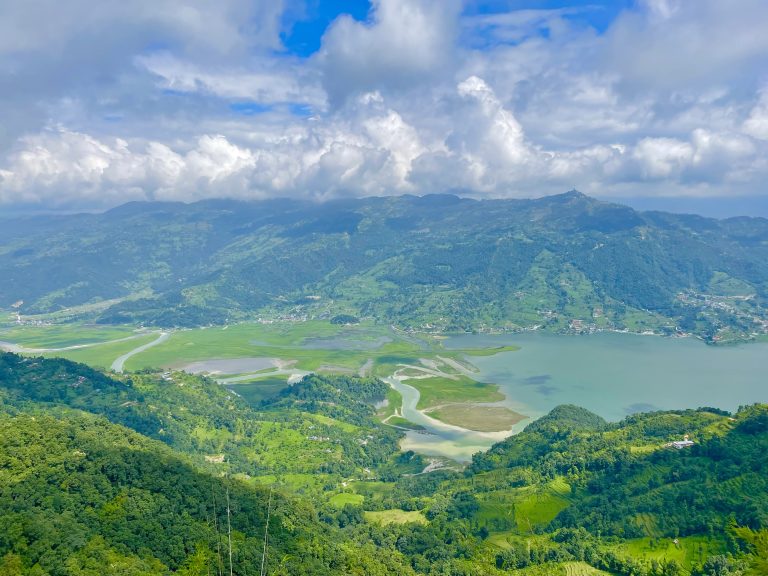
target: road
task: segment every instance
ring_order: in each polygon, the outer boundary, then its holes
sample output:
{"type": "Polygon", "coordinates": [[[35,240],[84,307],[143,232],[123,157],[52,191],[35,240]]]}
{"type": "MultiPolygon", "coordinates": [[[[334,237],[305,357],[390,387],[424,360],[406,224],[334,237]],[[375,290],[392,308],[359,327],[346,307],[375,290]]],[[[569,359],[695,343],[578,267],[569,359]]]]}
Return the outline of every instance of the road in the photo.
{"type": "Polygon", "coordinates": [[[138,347],[119,357],[112,363],[111,368],[114,371],[118,373],[122,373],[125,362],[131,357],[163,342],[169,338],[170,333],[166,332],[161,332],[157,339],[153,341],[138,347]]]}

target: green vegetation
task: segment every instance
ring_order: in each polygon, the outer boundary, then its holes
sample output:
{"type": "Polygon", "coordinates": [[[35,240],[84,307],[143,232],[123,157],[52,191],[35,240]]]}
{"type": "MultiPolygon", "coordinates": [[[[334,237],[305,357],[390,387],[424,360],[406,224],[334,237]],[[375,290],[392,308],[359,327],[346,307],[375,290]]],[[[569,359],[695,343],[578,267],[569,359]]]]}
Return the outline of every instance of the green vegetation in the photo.
{"type": "Polygon", "coordinates": [[[673,560],[688,571],[694,566],[701,566],[707,558],[727,552],[724,541],[705,536],[690,536],[692,537],[668,538],[643,538],[626,541],[617,547],[619,551],[629,556],[643,558],[660,562],[667,562],[673,560]]]}
{"type": "Polygon", "coordinates": [[[709,408],[634,415],[614,424],[575,406],[561,406],[483,454],[476,454],[468,468],[397,450],[400,432],[379,422],[375,406],[392,394],[388,386],[375,378],[311,375],[265,399],[246,401],[210,379],[178,372],[146,372],[112,376],[66,360],[0,354],[0,572],[42,575],[101,574],[106,564],[121,574],[216,574],[227,569],[228,553],[218,562],[230,493],[234,574],[258,573],[267,508],[271,511],[268,574],[529,575],[706,576],[763,574],[768,558],[768,405],[747,406],[732,414],[709,408]],[[688,433],[695,445],[679,450],[666,446],[688,433]]]}
{"type": "Polygon", "coordinates": [[[335,366],[356,373],[371,359],[375,359],[374,371],[378,374],[391,374],[395,368],[391,368],[391,357],[398,354],[418,354],[421,349],[419,345],[401,338],[395,338],[388,328],[367,323],[349,327],[334,325],[326,321],[309,321],[305,322],[283,322],[268,324],[245,322],[226,326],[176,331],[165,342],[129,359],[125,367],[134,370],[159,367],[172,367],[179,368],[193,362],[212,359],[263,358],[278,358],[286,362],[294,362],[290,367],[299,370],[317,370],[325,366],[335,366]]]}
{"type": "Polygon", "coordinates": [[[13,324],[0,330],[0,340],[11,342],[28,348],[45,349],[57,349],[75,346],[104,343],[113,340],[137,336],[136,332],[130,328],[122,326],[87,325],[80,323],[69,323],[38,326],[17,325],[13,324]]]}
{"type": "Polygon", "coordinates": [[[227,528],[232,523],[232,567],[235,575],[254,574],[262,562],[262,540],[268,509],[270,513],[267,559],[269,574],[410,573],[395,550],[385,554],[369,544],[353,544],[344,536],[334,536],[334,529],[313,520],[313,512],[306,504],[275,493],[203,473],[162,445],[100,419],[73,415],[58,419],[47,416],[0,416],[0,567],[6,574],[159,575],[175,573],[200,575],[229,567],[227,528]]]}
{"type": "Polygon", "coordinates": [[[416,424],[404,418],[397,416],[392,416],[385,421],[389,425],[411,430],[424,430],[424,427],[418,424],[416,424]]]}
{"type": "Polygon", "coordinates": [[[289,474],[316,474],[318,481],[340,482],[340,478],[383,463],[397,450],[398,433],[393,427],[379,427],[373,406],[389,389],[380,381],[351,378],[310,377],[260,404],[257,409],[238,396],[209,380],[179,372],[163,375],[153,372],[113,378],[82,365],[63,360],[21,357],[13,354],[0,354],[0,387],[8,403],[18,407],[39,406],[74,408],[101,415],[192,456],[200,465],[210,469],[247,474],[252,477],[278,474],[280,483],[289,474]],[[341,386],[347,392],[338,393],[341,386]]]}
{"type": "Polygon", "coordinates": [[[327,319],[345,325],[366,317],[402,328],[433,332],[531,328],[574,333],[603,329],[694,333],[712,342],[743,340],[763,332],[768,291],[767,222],[758,218],[713,219],[656,212],[641,213],[624,206],[600,202],[574,191],[541,199],[478,201],[447,196],[370,198],[316,204],[302,201],[163,203],[131,204],[83,219],[82,215],[26,218],[24,226],[6,227],[0,259],[0,308],[21,315],[27,321],[92,321],[173,328],[231,324],[244,319],[327,319]]]}
{"type": "Polygon", "coordinates": [[[246,382],[226,385],[227,389],[237,394],[241,397],[253,407],[257,407],[264,401],[274,397],[287,386],[286,380],[279,378],[267,378],[250,382],[246,382]]]}
{"type": "Polygon", "coordinates": [[[462,349],[458,352],[468,356],[490,356],[504,352],[510,352],[519,350],[519,346],[509,345],[504,346],[499,346],[487,348],[467,349],[462,349]]]}
{"type": "Polygon", "coordinates": [[[406,380],[408,384],[418,389],[421,395],[418,402],[417,409],[432,408],[450,403],[481,402],[496,402],[504,399],[504,395],[500,393],[496,384],[478,382],[464,376],[458,376],[454,378],[437,377],[413,379],[406,380]]]}
{"type": "Polygon", "coordinates": [[[405,511],[397,509],[392,510],[374,511],[365,512],[364,516],[367,521],[381,525],[398,524],[407,524],[411,523],[420,524],[427,524],[428,522],[421,512],[417,511],[405,511]]]}
{"type": "Polygon", "coordinates": [[[105,369],[109,369],[114,361],[119,357],[141,346],[157,339],[157,334],[149,334],[135,337],[128,340],[111,341],[87,346],[82,348],[44,353],[44,356],[52,358],[65,358],[77,362],[81,362],[90,366],[105,369]]]}
{"type": "Polygon", "coordinates": [[[342,508],[347,505],[359,506],[364,501],[364,496],[358,494],[348,493],[340,493],[334,495],[329,499],[329,503],[336,508],[342,508]]]}

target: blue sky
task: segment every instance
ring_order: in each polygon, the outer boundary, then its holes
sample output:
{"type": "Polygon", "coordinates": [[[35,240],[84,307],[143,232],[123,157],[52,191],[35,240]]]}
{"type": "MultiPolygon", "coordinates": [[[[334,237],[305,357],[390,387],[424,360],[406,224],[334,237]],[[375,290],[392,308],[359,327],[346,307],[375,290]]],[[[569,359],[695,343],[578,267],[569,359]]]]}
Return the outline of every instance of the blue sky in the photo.
{"type": "Polygon", "coordinates": [[[351,196],[452,192],[478,197],[534,197],[576,188],[595,196],[647,205],[696,207],[765,206],[768,189],[768,3],[762,0],[379,0],[366,1],[274,0],[199,0],[181,5],[172,0],[126,0],[116,3],[87,0],[21,2],[0,0],[0,207],[22,205],[45,209],[101,209],[131,200],[162,199],[305,197],[321,199],[351,196]]]}
{"type": "MultiPolygon", "coordinates": [[[[322,37],[329,25],[342,14],[346,14],[359,21],[364,21],[368,18],[372,3],[366,0],[319,0],[308,3],[301,14],[287,13],[282,23],[284,28],[280,36],[286,52],[306,58],[320,49],[322,37]]],[[[579,23],[593,28],[599,32],[604,32],[617,15],[632,6],[632,0],[576,0],[572,1],[554,0],[479,0],[465,3],[463,10],[464,16],[469,16],[508,13],[512,10],[546,10],[571,9],[575,11],[569,18],[579,23]]]]}
{"type": "Polygon", "coordinates": [[[320,0],[307,3],[304,14],[298,16],[288,14],[283,21],[284,29],[281,33],[281,40],[286,50],[290,53],[302,57],[307,57],[319,50],[322,37],[329,25],[338,17],[343,14],[347,14],[357,20],[364,21],[368,16],[371,7],[370,2],[358,0],[320,0]]]}

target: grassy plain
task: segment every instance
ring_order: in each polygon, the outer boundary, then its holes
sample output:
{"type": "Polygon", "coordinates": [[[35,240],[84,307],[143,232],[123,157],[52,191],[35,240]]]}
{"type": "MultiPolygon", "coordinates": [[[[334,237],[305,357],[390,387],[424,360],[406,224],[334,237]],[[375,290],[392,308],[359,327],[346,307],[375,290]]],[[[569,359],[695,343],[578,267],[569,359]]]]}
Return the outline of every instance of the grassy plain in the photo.
{"type": "Polygon", "coordinates": [[[267,324],[247,323],[174,332],[167,341],[131,358],[125,367],[132,370],[150,367],[178,367],[191,362],[210,359],[257,357],[275,357],[287,360],[295,360],[297,369],[314,371],[326,366],[334,366],[356,373],[372,359],[376,360],[373,369],[375,375],[387,375],[392,373],[388,366],[393,357],[414,356],[422,349],[416,344],[405,340],[392,338],[389,328],[367,324],[351,327],[333,325],[325,321],[308,321],[267,324]],[[359,345],[365,342],[368,347],[359,345]]]}
{"type": "Polygon", "coordinates": [[[24,325],[10,325],[0,328],[0,340],[14,343],[27,348],[62,348],[79,345],[105,342],[134,336],[138,333],[132,327],[124,326],[105,326],[74,323],[75,324],[63,324],[36,326],[24,325]]]}
{"type": "Polygon", "coordinates": [[[495,402],[503,400],[504,396],[499,390],[496,384],[478,382],[466,376],[460,376],[453,378],[438,377],[417,379],[408,379],[408,384],[418,389],[421,394],[417,405],[419,409],[431,408],[445,404],[452,403],[481,402],[495,402]]]}
{"type": "Polygon", "coordinates": [[[157,334],[148,334],[138,336],[129,340],[113,341],[77,349],[46,352],[41,355],[48,357],[61,357],[74,361],[84,363],[93,367],[104,369],[109,369],[114,360],[136,348],[153,341],[158,338],[157,334]]]}
{"type": "MultiPolygon", "coordinates": [[[[367,322],[352,326],[334,325],[327,321],[314,320],[301,322],[245,322],[223,326],[173,331],[166,340],[131,357],[125,362],[125,370],[132,371],[148,368],[182,368],[189,363],[210,360],[244,358],[276,358],[289,365],[288,369],[269,368],[246,374],[230,374],[225,376],[244,378],[239,381],[229,381],[224,384],[254,406],[285,388],[291,369],[299,372],[320,371],[353,374],[363,373],[386,378],[399,370],[420,392],[419,409],[439,408],[432,416],[445,422],[480,431],[506,430],[523,417],[503,407],[479,407],[474,404],[494,402],[505,399],[496,385],[476,381],[461,372],[474,369],[465,359],[469,356],[489,355],[516,349],[513,345],[487,349],[446,350],[437,336],[406,334],[390,327],[367,322]]],[[[60,356],[101,368],[108,368],[116,358],[156,338],[156,333],[138,334],[128,326],[109,327],[70,324],[53,326],[8,326],[1,333],[0,339],[27,346],[55,348],[87,344],[92,347],[52,351],[49,355],[60,356]]],[[[398,393],[392,391],[388,397],[388,404],[378,412],[382,420],[395,415],[402,402],[398,393]]],[[[410,427],[414,426],[399,417],[390,423],[410,427]]]]}

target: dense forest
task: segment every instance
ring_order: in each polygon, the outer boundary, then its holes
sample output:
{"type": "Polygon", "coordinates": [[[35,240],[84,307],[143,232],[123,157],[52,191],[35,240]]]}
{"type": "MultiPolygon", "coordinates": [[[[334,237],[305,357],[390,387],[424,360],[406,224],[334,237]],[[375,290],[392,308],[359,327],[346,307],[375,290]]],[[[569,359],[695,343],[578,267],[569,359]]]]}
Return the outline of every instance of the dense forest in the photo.
{"type": "Polygon", "coordinates": [[[0,251],[0,306],[30,317],[55,311],[68,318],[85,317],[105,323],[129,323],[170,327],[219,324],[257,316],[301,318],[321,317],[345,323],[370,318],[420,330],[542,329],[580,332],[598,329],[694,333],[714,342],[750,338],[765,332],[768,289],[768,220],[757,218],[708,219],[696,216],[637,211],[572,192],[535,200],[472,200],[449,196],[372,198],[337,201],[321,204],[283,200],[259,202],[209,201],[194,203],[132,203],[101,214],[31,217],[3,223],[0,238],[5,250],[0,251]]]}
{"type": "Polygon", "coordinates": [[[373,406],[388,393],[385,384],[371,378],[312,376],[255,406],[208,379],[178,372],[107,375],[68,361],[1,354],[0,359],[0,574],[72,575],[97,574],[223,574],[229,571],[230,537],[233,574],[258,574],[265,558],[264,574],[409,574],[474,575],[615,574],[639,576],[763,575],[768,561],[768,405],[744,406],[735,415],[711,408],[634,415],[612,424],[577,406],[561,406],[462,467],[450,466],[423,473],[425,458],[397,448],[400,431],[377,422],[373,406]],[[668,445],[686,436],[694,443],[680,450],[668,445]]]}
{"type": "Polygon", "coordinates": [[[0,454],[2,473],[0,484],[0,573],[12,574],[14,565],[26,574],[76,575],[129,574],[153,575],[171,573],[202,575],[229,568],[230,538],[234,574],[253,574],[262,561],[264,534],[268,529],[267,574],[327,574],[350,573],[371,574],[410,573],[400,555],[384,554],[374,546],[354,546],[335,537],[330,526],[317,520],[316,512],[299,499],[199,471],[192,464],[163,445],[99,418],[72,414],[55,417],[21,414],[0,417],[0,454]]]}

